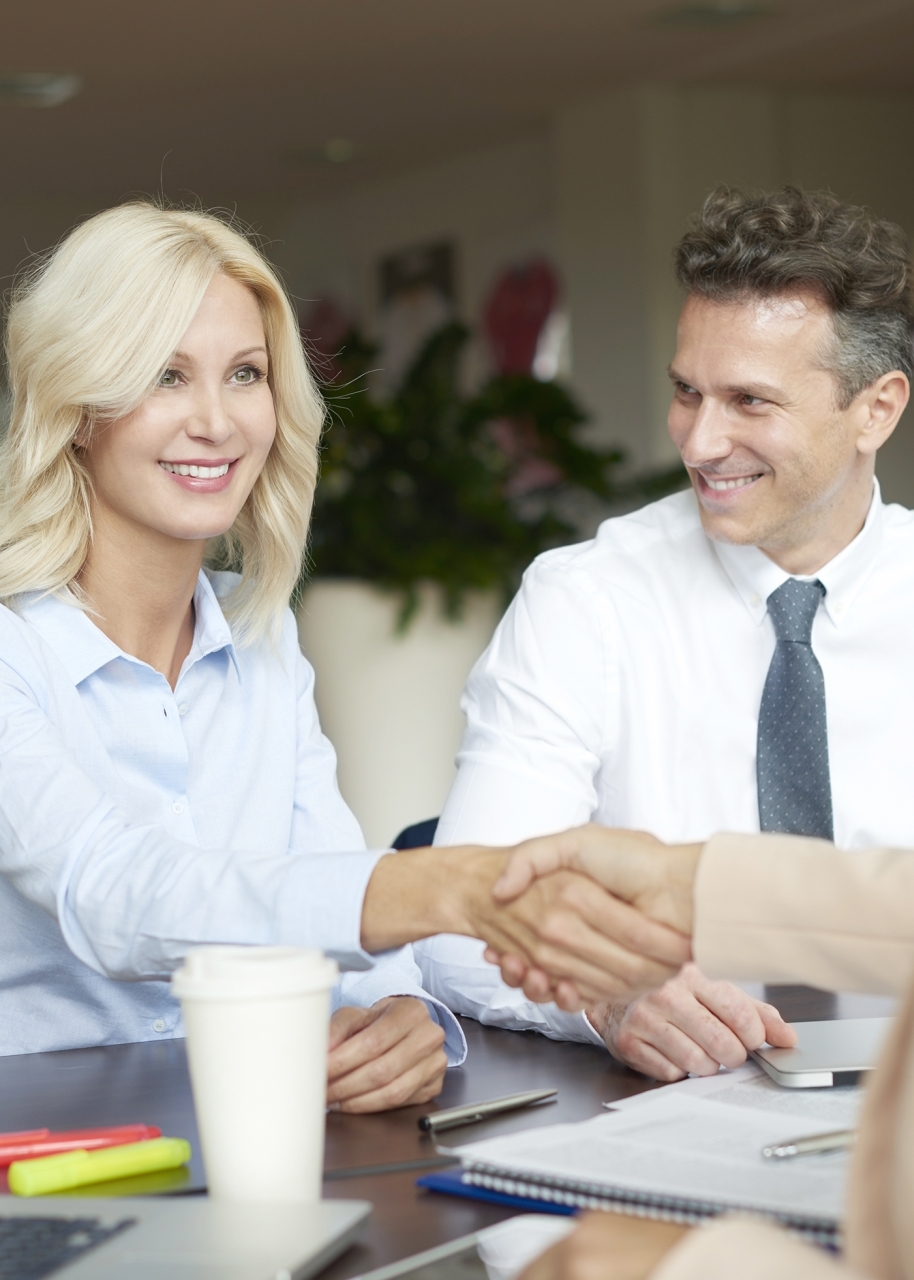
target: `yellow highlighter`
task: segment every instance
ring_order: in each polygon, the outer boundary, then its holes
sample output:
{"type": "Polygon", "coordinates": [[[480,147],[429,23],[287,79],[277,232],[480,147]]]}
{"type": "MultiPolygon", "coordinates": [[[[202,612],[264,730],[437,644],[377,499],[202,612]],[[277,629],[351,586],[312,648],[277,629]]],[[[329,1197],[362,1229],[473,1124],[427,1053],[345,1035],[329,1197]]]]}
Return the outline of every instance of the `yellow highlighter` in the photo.
{"type": "Polygon", "coordinates": [[[191,1157],[191,1145],[184,1139],[163,1137],[94,1151],[80,1150],[14,1162],[9,1166],[8,1183],[10,1191],[22,1197],[50,1194],[94,1183],[175,1168],[187,1163],[191,1157]]]}

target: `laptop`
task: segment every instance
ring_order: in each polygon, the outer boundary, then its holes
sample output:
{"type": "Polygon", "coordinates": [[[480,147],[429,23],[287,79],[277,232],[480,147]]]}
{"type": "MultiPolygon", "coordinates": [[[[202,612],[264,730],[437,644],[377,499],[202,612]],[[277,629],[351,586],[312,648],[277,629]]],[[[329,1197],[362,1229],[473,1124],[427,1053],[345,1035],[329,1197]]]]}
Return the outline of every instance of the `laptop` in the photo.
{"type": "Polygon", "coordinates": [[[319,1271],[346,1248],[371,1211],[370,1203],[359,1201],[325,1201],[312,1205],[227,1203],[196,1196],[150,1199],[23,1199],[5,1195],[0,1200],[0,1280],[40,1280],[49,1275],[65,1280],[303,1280],[319,1271]]]}
{"type": "Polygon", "coordinates": [[[791,1049],[764,1047],[752,1052],[751,1056],[777,1084],[789,1088],[824,1087],[856,1083],[860,1074],[873,1069],[894,1018],[881,1017],[792,1023],[799,1037],[796,1047],[791,1049]]]}

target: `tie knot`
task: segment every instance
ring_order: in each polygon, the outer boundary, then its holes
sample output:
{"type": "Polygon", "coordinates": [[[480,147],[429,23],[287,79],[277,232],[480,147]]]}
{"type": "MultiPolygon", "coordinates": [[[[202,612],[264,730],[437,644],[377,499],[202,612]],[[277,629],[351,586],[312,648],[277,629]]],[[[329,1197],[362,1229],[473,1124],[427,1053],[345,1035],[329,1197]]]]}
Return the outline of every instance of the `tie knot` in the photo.
{"type": "Polygon", "coordinates": [[[769,595],[767,604],[778,641],[786,641],[810,644],[813,622],[820,602],[827,591],[820,581],[801,581],[795,578],[788,578],[780,587],[769,595]]]}

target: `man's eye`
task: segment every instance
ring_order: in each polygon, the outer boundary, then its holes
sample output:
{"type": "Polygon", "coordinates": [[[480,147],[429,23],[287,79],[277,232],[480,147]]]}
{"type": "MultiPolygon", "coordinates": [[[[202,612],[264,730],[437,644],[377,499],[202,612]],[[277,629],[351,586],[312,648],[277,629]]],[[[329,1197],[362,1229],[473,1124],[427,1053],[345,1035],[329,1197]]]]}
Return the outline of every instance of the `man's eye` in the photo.
{"type": "Polygon", "coordinates": [[[696,396],[699,394],[695,388],[682,382],[677,382],[675,385],[676,390],[680,395],[687,396],[696,396]]]}
{"type": "Polygon", "coordinates": [[[262,371],[255,366],[249,365],[241,368],[236,371],[234,375],[235,381],[240,384],[247,385],[260,381],[263,376],[262,371]]]}
{"type": "Polygon", "coordinates": [[[177,385],[179,376],[176,370],[172,369],[166,369],[161,376],[159,380],[159,385],[163,387],[171,387],[177,385]]]}
{"type": "Polygon", "coordinates": [[[766,403],[763,398],[746,394],[741,397],[743,404],[752,407],[760,406],[766,403]]]}

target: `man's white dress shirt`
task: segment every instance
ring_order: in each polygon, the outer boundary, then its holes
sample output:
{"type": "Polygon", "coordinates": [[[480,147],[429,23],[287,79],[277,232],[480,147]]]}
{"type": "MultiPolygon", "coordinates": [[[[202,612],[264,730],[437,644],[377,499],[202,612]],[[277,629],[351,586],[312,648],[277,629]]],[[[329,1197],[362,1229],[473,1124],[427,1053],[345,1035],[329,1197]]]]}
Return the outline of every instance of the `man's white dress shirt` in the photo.
{"type": "MultiPolygon", "coordinates": [[[[535,561],[491,643],[471,674],[462,704],[468,719],[455,782],[441,817],[436,843],[508,843],[594,820],[605,825],[646,830],[669,842],[702,841],[718,831],[758,832],[756,747],[759,707],[776,640],[765,599],[790,576],[757,548],[714,543],[703,533],[696,498],[689,490],[602,525],[593,541],[547,553],[535,561]]],[[[812,630],[812,647],[824,673],[835,841],[842,848],[914,843],[914,512],[882,504],[877,484],[865,526],[853,542],[815,575],[827,589],[812,630]]],[[[552,1035],[595,1035],[579,1020],[531,1005],[501,984],[474,941],[442,936],[416,948],[428,987],[458,1010],[504,1025],[534,1026],[552,1035]]]]}
{"type": "Polygon", "coordinates": [[[320,729],[313,698],[313,671],[299,650],[294,619],[288,612],[279,643],[236,648],[218,600],[237,581],[234,575],[201,573],[195,593],[196,634],[173,691],[164,675],[118,648],[81,610],[57,596],[23,596],[16,611],[0,608],[0,1055],[182,1036],[179,1006],[169,993],[169,977],[190,946],[207,943],[284,944],[321,948],[350,970],[334,992],[334,1004],[368,1006],[388,994],[418,995],[446,1030],[449,1062],[462,1061],[466,1044],[454,1016],[425,993],[410,947],[374,960],[359,944],[364,890],[382,851],[366,852],[360,827],[337,791],[334,751],[320,729]]]}

